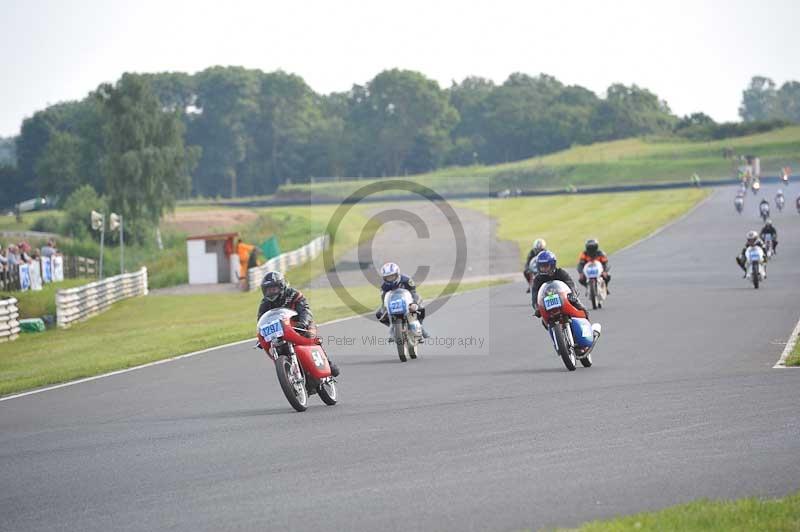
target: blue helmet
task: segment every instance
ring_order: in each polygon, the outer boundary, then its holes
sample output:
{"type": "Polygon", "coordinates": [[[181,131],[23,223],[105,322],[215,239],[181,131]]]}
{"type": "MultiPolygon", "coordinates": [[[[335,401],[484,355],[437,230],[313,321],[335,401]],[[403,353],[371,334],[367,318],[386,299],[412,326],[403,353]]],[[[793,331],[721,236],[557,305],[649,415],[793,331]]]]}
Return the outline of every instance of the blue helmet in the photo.
{"type": "Polygon", "coordinates": [[[553,273],[556,269],[557,261],[556,255],[552,252],[548,250],[544,250],[536,257],[536,261],[537,267],[539,273],[549,275],[553,273]]]}

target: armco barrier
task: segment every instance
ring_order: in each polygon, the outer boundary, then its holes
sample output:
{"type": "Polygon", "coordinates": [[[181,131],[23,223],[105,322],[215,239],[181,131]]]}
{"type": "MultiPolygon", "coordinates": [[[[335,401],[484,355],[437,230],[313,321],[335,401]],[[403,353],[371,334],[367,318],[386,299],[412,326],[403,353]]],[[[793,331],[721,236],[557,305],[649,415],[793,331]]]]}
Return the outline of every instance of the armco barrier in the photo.
{"type": "Polygon", "coordinates": [[[17,338],[20,330],[18,321],[19,313],[17,305],[17,300],[14,298],[0,300],[0,342],[11,341],[17,338]]]}
{"type": "Polygon", "coordinates": [[[249,290],[256,290],[260,285],[261,279],[266,272],[271,271],[276,271],[285,272],[288,268],[298,266],[315,258],[328,246],[328,235],[324,235],[316,238],[300,248],[280,255],[269,260],[264,265],[248,269],[248,284],[249,290]]]}
{"type": "Polygon", "coordinates": [[[144,266],[138,272],[122,274],[75,288],[58,291],[56,295],[57,319],[58,327],[63,328],[69,327],[72,323],[84,320],[105,310],[114,303],[126,298],[148,294],[147,270],[144,266]]]}

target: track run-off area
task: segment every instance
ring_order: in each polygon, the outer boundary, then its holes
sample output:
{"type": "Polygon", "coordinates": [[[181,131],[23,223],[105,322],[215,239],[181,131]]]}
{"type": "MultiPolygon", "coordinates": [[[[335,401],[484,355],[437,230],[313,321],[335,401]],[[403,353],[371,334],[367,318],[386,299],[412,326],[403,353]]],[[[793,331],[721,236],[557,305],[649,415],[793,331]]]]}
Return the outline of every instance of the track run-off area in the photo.
{"type": "MultiPolygon", "coordinates": [[[[661,508],[705,497],[783,496],[800,488],[800,369],[772,369],[800,316],[800,217],[792,206],[800,185],[789,186],[786,210],[772,214],[781,242],[762,288],[754,290],[734,262],[748,229],[759,229],[758,198],[773,198],[776,187],[766,187],[757,198],[748,192],[744,215],[734,212],[734,187],[719,188],[700,207],[652,237],[613,255],[611,292],[606,307],[589,315],[604,326],[592,367],[567,373],[531,308],[522,282],[459,294],[425,321],[433,336],[418,360],[400,364],[382,326],[363,317],[340,321],[320,328],[328,351],[341,368],[339,405],[327,407],[314,395],[308,412],[295,414],[282,395],[271,360],[247,343],[122,374],[0,402],[0,530],[380,530],[502,530],[577,525],[588,520],[661,508]]],[[[575,257],[560,257],[560,264],[574,273],[575,257]]]]}

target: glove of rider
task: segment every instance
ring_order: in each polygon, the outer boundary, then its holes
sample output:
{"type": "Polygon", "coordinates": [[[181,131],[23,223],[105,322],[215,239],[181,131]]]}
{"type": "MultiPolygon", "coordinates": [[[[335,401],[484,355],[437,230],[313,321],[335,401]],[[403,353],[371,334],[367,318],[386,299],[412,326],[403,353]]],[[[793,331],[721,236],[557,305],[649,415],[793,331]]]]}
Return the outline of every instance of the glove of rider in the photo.
{"type": "Polygon", "coordinates": [[[540,319],[541,315],[540,311],[538,307],[535,308],[534,316],[540,319]]]}

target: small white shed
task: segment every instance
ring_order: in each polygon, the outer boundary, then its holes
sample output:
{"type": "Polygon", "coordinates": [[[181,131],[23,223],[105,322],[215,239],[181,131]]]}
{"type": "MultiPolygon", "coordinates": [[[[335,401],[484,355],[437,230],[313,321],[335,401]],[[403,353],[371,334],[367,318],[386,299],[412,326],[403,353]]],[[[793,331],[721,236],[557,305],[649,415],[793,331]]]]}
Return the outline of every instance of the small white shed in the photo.
{"type": "Polygon", "coordinates": [[[187,251],[189,284],[210,284],[233,283],[238,282],[239,259],[235,252],[235,240],[239,233],[223,233],[187,237],[187,251]]]}

